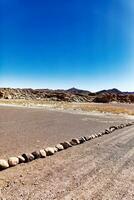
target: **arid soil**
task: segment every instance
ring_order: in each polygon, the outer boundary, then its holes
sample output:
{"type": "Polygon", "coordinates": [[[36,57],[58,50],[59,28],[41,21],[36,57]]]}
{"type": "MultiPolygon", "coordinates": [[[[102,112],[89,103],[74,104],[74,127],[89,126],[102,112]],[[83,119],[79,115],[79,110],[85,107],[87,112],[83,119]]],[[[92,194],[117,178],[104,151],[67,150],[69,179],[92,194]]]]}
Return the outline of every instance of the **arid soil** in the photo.
{"type": "MultiPolygon", "coordinates": [[[[120,200],[130,200],[134,199],[134,126],[116,131],[109,135],[106,135],[100,138],[97,138],[86,143],[71,148],[58,153],[51,157],[36,160],[26,164],[21,164],[15,167],[0,172],[0,199],[14,200],[42,200],[46,199],[69,200],[120,200]]],[[[53,111],[49,111],[45,109],[40,109],[4,107],[0,107],[0,158],[4,158],[11,156],[18,155],[25,152],[31,152],[34,150],[53,145],[77,136],[89,135],[93,133],[97,133],[112,125],[120,124],[121,123],[131,121],[131,119],[115,115],[76,114],[64,112],[53,111]]]]}
{"type": "Polygon", "coordinates": [[[66,112],[52,111],[44,109],[40,109],[7,107],[0,107],[0,143],[1,141],[0,149],[1,155],[0,157],[13,156],[26,152],[32,151],[42,147],[43,149],[49,145],[54,145],[65,140],[72,139],[70,138],[75,137],[93,134],[103,130],[111,125],[117,125],[124,122],[129,121],[129,119],[116,115],[88,114],[90,115],[79,114],[75,111],[71,113],[66,112]]]}
{"type": "Polygon", "coordinates": [[[36,108],[43,108],[57,110],[67,110],[67,111],[71,110],[89,112],[95,111],[103,113],[123,114],[134,115],[134,104],[124,103],[110,102],[112,103],[99,103],[87,102],[83,103],[77,102],[71,102],[55,101],[37,100],[16,99],[10,99],[12,100],[6,99],[0,99],[0,105],[11,106],[11,105],[14,106],[36,108]]]}

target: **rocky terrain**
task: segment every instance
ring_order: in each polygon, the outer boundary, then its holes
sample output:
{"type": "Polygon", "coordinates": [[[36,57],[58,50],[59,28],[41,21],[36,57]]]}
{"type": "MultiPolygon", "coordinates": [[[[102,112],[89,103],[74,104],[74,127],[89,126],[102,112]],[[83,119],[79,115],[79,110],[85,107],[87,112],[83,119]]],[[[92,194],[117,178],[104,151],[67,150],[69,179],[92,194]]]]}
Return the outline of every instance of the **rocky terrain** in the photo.
{"type": "Polygon", "coordinates": [[[29,89],[31,88],[26,89],[22,89],[4,88],[0,88],[0,99],[13,99],[38,100],[54,101],[73,102],[86,102],[105,103],[113,102],[130,103],[134,103],[134,93],[130,92],[122,92],[116,89],[104,90],[94,93],[93,93],[89,91],[76,89],[77,88],[73,88],[66,90],[60,90],[40,89],[29,89]]]}

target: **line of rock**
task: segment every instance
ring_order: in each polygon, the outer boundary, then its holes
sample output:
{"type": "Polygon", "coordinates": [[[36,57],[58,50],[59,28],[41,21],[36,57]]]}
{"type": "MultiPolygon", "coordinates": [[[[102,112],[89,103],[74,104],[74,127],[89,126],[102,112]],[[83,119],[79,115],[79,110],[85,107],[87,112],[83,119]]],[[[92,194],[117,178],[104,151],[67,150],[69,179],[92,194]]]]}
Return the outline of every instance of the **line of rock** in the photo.
{"type": "Polygon", "coordinates": [[[8,168],[11,167],[15,166],[22,163],[26,163],[35,160],[35,159],[44,158],[48,156],[54,155],[56,152],[61,151],[73,146],[78,145],[95,138],[100,137],[106,134],[109,134],[118,129],[123,129],[121,128],[127,127],[133,125],[134,125],[134,122],[130,122],[125,124],[121,124],[118,126],[111,126],[103,132],[97,133],[99,134],[93,134],[89,136],[83,136],[79,138],[73,138],[70,142],[68,141],[62,142],[58,144],[54,147],[48,147],[44,149],[38,150],[40,151],[35,151],[31,153],[25,153],[16,157],[11,157],[7,160],[3,159],[0,159],[0,170],[3,170],[8,168]]]}

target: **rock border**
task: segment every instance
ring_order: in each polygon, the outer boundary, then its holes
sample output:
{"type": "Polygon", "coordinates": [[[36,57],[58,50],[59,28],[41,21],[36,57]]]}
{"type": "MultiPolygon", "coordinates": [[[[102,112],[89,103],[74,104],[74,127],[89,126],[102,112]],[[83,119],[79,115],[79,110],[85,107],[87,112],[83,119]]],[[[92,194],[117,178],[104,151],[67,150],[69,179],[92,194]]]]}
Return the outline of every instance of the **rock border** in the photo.
{"type": "Polygon", "coordinates": [[[107,134],[110,134],[116,130],[124,128],[130,126],[134,125],[134,122],[130,122],[128,123],[122,124],[115,126],[111,126],[107,129],[104,130],[104,131],[97,134],[93,134],[88,136],[82,136],[78,138],[74,138],[70,141],[65,141],[58,144],[53,147],[48,147],[44,149],[42,149],[38,151],[34,151],[31,153],[23,153],[23,154],[16,157],[9,157],[8,160],[2,159],[0,159],[0,171],[4,170],[8,168],[13,167],[19,164],[24,163],[30,162],[36,159],[42,158],[46,158],[47,156],[51,156],[55,154],[57,152],[59,152],[68,148],[84,143],[88,141],[107,134]]]}

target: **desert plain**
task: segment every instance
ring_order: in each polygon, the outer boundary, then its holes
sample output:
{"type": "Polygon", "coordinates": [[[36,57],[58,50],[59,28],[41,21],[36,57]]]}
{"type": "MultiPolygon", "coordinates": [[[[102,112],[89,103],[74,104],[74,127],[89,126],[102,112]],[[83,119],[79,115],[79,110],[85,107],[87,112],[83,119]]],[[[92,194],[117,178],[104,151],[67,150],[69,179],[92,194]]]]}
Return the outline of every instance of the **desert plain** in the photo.
{"type": "MultiPolygon", "coordinates": [[[[35,160],[29,163],[23,163],[14,167],[1,171],[0,172],[0,200],[34,200],[55,199],[59,200],[63,199],[68,200],[134,200],[134,125],[120,130],[117,130],[111,134],[92,140],[80,145],[58,152],[54,156],[50,156],[43,159],[35,160]]],[[[124,113],[126,110],[133,111],[134,109],[134,105],[122,104],[118,105],[114,104],[109,106],[114,107],[116,111],[119,107],[124,109],[122,113],[104,112],[96,110],[96,106],[101,108],[104,107],[106,108],[110,105],[95,104],[95,109],[85,110],[85,105],[72,104],[59,106],[27,106],[27,104],[22,106],[9,105],[5,104],[0,106],[0,157],[5,159],[11,156],[17,156],[22,154],[25,152],[30,152],[51,146],[53,146],[61,142],[82,136],[95,134],[103,131],[107,128],[113,125],[117,125],[134,121],[133,115],[128,115],[128,112],[124,113]],[[84,110],[80,108],[84,107],[84,110]]]]}

